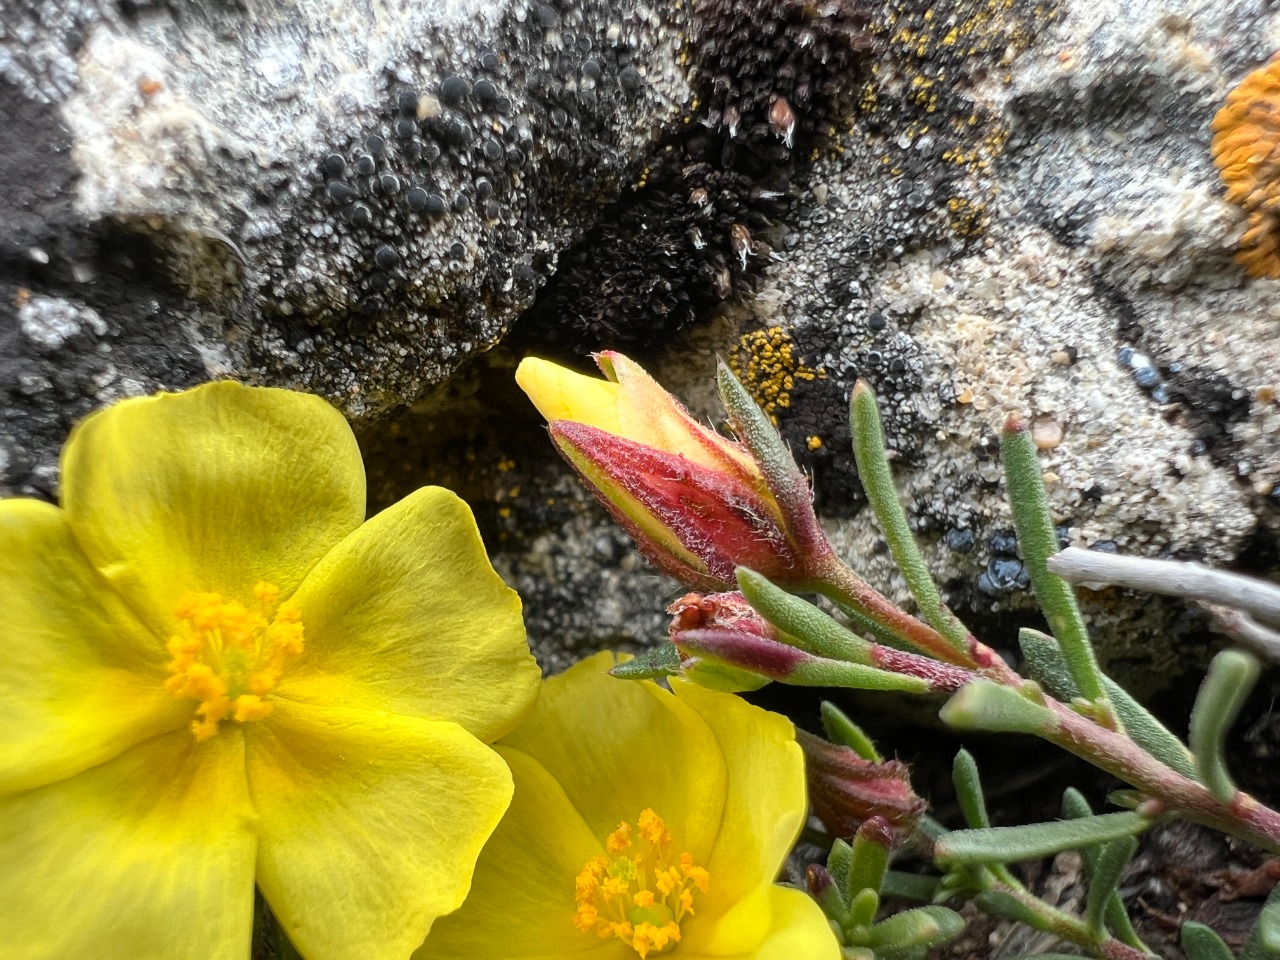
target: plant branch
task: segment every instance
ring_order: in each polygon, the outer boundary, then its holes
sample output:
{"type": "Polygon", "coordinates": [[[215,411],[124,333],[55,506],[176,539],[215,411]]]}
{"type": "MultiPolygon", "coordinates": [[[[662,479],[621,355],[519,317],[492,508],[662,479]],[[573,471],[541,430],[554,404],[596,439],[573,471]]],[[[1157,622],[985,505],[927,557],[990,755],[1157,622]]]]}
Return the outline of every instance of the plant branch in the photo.
{"type": "Polygon", "coordinates": [[[1280,587],[1268,582],[1206,567],[1198,563],[1148,559],[1090,551],[1072,547],[1062,551],[1048,560],[1048,569],[1070,582],[1087,587],[1095,584],[1120,586],[1153,593],[1183,597],[1240,610],[1266,626],[1280,628],[1280,587]]]}

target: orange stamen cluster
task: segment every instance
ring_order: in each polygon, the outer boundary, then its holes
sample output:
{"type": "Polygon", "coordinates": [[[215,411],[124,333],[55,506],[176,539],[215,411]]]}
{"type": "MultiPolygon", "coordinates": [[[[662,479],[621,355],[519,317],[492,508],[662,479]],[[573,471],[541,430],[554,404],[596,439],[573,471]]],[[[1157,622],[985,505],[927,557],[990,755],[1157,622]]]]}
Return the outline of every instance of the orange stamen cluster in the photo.
{"type": "Polygon", "coordinates": [[[1244,209],[1248,216],[1248,228],[1241,238],[1235,259],[1253,276],[1280,277],[1280,63],[1278,59],[1252,72],[1229,93],[1225,103],[1215,116],[1210,127],[1214,135],[1211,146],[1213,157],[1227,190],[1226,198],[1244,209]]]}
{"type": "Polygon", "coordinates": [[[297,608],[289,603],[279,604],[279,589],[262,581],[254,587],[255,609],[216,593],[189,593],[182,598],[175,611],[180,626],[165,646],[172,657],[166,689],[176,697],[200,701],[191,728],[198,742],[213,737],[222,721],[229,718],[241,723],[264,719],[273,708],[266,696],[274,687],[287,661],[298,656],[304,647],[303,628],[297,608]]]}
{"type": "Polygon", "coordinates": [[[684,852],[673,862],[669,856],[672,839],[661,817],[646,808],[638,819],[634,839],[632,826],[624,821],[604,840],[608,854],[591,858],[576,878],[576,901],[575,926],[585,933],[594,933],[602,939],[617,938],[629,944],[642,958],[667,951],[681,939],[680,922],[693,912],[694,893],[707,891],[710,879],[708,871],[694,864],[690,853],[684,852]]]}

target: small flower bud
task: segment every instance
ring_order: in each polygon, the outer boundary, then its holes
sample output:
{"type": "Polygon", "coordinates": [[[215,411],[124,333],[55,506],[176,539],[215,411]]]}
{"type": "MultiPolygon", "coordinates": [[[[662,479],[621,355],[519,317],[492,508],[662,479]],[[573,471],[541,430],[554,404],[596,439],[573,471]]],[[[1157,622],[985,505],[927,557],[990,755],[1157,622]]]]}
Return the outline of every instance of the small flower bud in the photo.
{"type": "Polygon", "coordinates": [[[849,748],[835,745],[797,729],[797,741],[805,752],[811,802],[815,812],[834,836],[847,838],[856,835],[890,845],[912,833],[927,804],[911,789],[908,767],[899,761],[872,762],[862,759],[849,748]]]}

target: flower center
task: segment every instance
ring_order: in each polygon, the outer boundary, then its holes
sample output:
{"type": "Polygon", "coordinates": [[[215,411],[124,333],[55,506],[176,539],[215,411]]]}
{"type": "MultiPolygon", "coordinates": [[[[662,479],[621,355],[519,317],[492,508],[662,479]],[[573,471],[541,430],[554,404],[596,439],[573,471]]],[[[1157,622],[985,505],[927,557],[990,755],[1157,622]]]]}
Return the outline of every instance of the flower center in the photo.
{"type": "Polygon", "coordinates": [[[607,854],[590,858],[576,879],[576,903],[575,926],[585,933],[594,933],[601,939],[617,938],[631,945],[640,958],[669,951],[681,938],[680,922],[693,912],[694,893],[707,891],[710,878],[707,870],[695,864],[687,851],[673,860],[670,855],[671,837],[661,817],[646,808],[637,819],[636,838],[631,825],[624,821],[605,839],[607,854]]]}
{"type": "Polygon", "coordinates": [[[279,604],[279,590],[270,583],[260,582],[253,589],[256,602],[254,609],[216,593],[188,593],[180,600],[175,611],[180,627],[165,645],[173,660],[167,665],[171,675],[164,685],[175,697],[200,701],[191,727],[197,742],[213,737],[222,721],[229,718],[240,723],[264,719],[273,707],[264,697],[273,689],[287,661],[299,655],[304,647],[303,628],[297,607],[289,603],[279,604]]]}

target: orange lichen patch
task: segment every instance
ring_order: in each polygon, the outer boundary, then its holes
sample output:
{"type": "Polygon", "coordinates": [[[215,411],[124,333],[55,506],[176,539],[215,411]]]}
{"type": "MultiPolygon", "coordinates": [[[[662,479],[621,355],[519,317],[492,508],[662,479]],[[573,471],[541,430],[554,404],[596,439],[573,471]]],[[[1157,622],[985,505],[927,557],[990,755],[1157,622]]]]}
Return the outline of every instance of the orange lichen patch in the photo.
{"type": "Polygon", "coordinates": [[[1225,186],[1227,199],[1243,208],[1248,215],[1248,228],[1239,241],[1236,259],[1252,276],[1280,277],[1280,58],[1248,74],[1230,93],[1211,123],[1212,138],[1211,151],[1225,186]]]}

